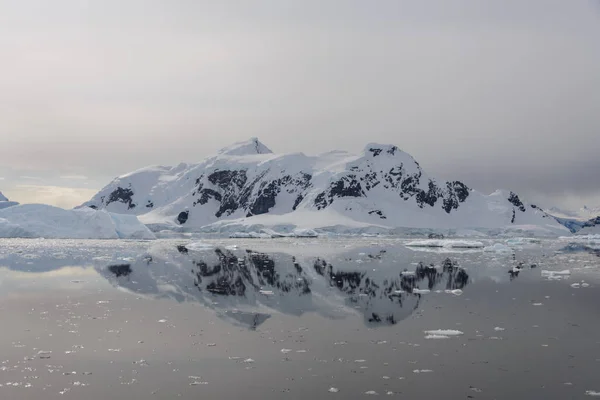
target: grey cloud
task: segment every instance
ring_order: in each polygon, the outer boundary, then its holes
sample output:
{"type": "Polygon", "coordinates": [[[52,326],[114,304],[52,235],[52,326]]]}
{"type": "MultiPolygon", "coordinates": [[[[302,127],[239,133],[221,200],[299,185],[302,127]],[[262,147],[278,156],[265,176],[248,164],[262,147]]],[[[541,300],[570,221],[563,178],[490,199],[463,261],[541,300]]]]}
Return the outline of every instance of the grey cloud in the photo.
{"type": "Polygon", "coordinates": [[[414,156],[432,175],[464,181],[485,192],[501,186],[562,202],[565,196],[596,197],[600,122],[600,52],[596,43],[600,33],[600,7],[597,2],[553,0],[483,2],[478,0],[428,1],[381,0],[375,3],[353,0],[176,1],[140,0],[91,2],[32,0],[0,3],[0,49],[4,58],[0,79],[0,112],[2,143],[0,150],[0,170],[10,184],[18,183],[1,169],[10,168],[38,176],[47,170],[50,182],[61,175],[86,175],[92,185],[101,186],[112,177],[148,164],[168,164],[199,160],[231,142],[257,136],[276,151],[316,153],[338,148],[356,151],[370,141],[395,143],[414,156]]]}

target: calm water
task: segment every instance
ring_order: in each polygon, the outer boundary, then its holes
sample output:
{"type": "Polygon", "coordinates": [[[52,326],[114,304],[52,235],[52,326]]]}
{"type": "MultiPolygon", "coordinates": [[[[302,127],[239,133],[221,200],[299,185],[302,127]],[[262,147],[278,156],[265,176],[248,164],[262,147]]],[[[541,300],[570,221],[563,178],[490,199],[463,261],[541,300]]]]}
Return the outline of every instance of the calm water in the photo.
{"type": "MultiPolygon", "coordinates": [[[[509,243],[510,251],[492,252],[477,250],[447,252],[407,248],[401,239],[368,238],[340,240],[210,240],[199,246],[182,239],[147,242],[20,240],[0,240],[0,399],[206,399],[247,397],[253,399],[362,398],[374,395],[404,398],[545,399],[587,398],[600,390],[600,259],[597,244],[564,240],[509,243]]],[[[486,246],[507,241],[484,241],[486,246]]]]}

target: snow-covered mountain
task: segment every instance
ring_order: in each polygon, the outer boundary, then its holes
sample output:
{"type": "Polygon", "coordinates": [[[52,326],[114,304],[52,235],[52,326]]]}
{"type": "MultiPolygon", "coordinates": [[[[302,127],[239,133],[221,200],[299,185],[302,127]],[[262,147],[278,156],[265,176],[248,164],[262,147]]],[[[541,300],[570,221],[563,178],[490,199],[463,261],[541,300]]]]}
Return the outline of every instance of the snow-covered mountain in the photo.
{"type": "Polygon", "coordinates": [[[568,219],[572,219],[582,221],[588,221],[595,218],[600,216],[600,207],[589,207],[585,205],[576,211],[563,209],[556,207],[552,207],[545,210],[547,213],[559,218],[568,219]]]}
{"type": "Polygon", "coordinates": [[[9,207],[20,204],[18,202],[10,201],[9,200],[9,199],[0,192],[0,209],[3,209],[9,207]]]}
{"type": "Polygon", "coordinates": [[[525,204],[514,192],[497,191],[488,196],[471,189],[459,181],[441,182],[427,175],[413,157],[392,145],[368,144],[360,154],[335,151],[316,156],[308,156],[301,153],[275,154],[257,139],[253,138],[223,149],[216,155],[196,164],[180,164],[174,167],[158,166],[144,168],[116,178],[83,206],[119,213],[138,215],[140,220],[154,229],[183,229],[221,232],[269,227],[284,231],[300,228],[315,228],[325,230],[386,230],[398,228],[439,229],[475,229],[498,230],[509,229],[558,234],[569,232],[553,218],[534,205],[525,204]]]}

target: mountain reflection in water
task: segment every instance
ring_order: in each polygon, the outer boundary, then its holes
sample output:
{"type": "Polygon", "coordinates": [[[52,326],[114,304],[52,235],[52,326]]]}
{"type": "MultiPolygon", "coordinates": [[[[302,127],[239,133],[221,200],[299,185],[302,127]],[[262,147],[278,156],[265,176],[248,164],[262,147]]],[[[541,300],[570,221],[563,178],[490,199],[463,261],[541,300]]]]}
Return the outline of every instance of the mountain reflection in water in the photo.
{"type": "Polygon", "coordinates": [[[340,310],[350,314],[360,312],[366,324],[373,326],[393,325],[409,316],[418,307],[423,295],[429,291],[454,291],[465,288],[469,282],[469,274],[455,262],[447,258],[438,265],[419,263],[403,270],[386,259],[385,251],[367,257],[372,263],[357,264],[349,258],[339,257],[332,263],[321,257],[307,258],[300,261],[292,255],[281,253],[270,254],[248,250],[217,248],[193,251],[182,245],[178,245],[175,252],[154,257],[145,256],[130,264],[113,265],[97,270],[115,285],[138,293],[160,298],[171,298],[181,302],[186,301],[198,302],[218,312],[218,316],[254,329],[270,317],[266,310],[299,316],[306,312],[315,312],[335,318],[340,317],[340,310]]]}

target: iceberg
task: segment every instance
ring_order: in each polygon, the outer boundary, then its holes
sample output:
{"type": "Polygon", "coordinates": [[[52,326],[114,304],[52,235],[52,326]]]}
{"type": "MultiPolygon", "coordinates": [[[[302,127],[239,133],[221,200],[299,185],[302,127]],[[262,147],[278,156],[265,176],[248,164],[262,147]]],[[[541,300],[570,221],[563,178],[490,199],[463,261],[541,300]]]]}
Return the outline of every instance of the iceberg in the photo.
{"type": "Polygon", "coordinates": [[[35,204],[27,204],[25,205],[17,205],[0,210],[0,238],[43,238],[66,239],[155,239],[154,234],[133,215],[125,215],[117,214],[85,208],[69,210],[47,205],[35,204]]]}

